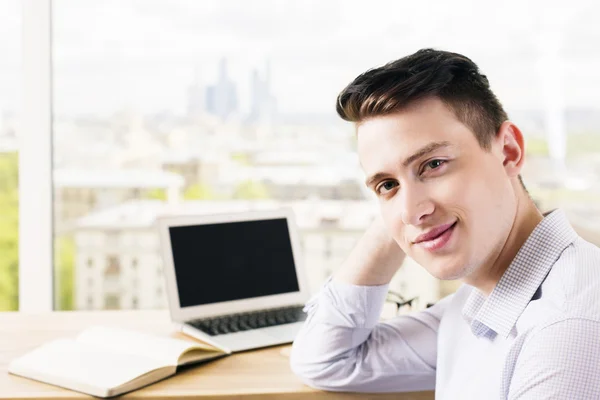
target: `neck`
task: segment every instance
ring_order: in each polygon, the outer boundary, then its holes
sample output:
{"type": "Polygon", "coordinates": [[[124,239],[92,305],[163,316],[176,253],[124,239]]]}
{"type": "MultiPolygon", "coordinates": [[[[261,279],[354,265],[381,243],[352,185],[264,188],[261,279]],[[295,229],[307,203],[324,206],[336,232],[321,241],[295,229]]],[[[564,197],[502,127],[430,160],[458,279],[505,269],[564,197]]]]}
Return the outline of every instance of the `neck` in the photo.
{"type": "Polygon", "coordinates": [[[520,249],[536,227],[544,218],[533,202],[524,192],[518,199],[517,206],[517,211],[508,236],[503,246],[491,254],[484,266],[471,275],[464,279],[465,283],[475,287],[486,296],[490,294],[497,284],[504,273],[510,265],[520,249]]]}

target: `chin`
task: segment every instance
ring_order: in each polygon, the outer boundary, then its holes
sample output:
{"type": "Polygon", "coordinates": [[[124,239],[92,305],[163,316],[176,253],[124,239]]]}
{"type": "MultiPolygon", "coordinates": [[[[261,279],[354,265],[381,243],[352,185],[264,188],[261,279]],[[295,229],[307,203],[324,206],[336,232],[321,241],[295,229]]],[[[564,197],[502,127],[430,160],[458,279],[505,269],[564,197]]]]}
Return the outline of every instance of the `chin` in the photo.
{"type": "Polygon", "coordinates": [[[468,267],[465,266],[465,263],[457,262],[445,262],[442,260],[437,260],[424,267],[432,275],[438,279],[443,280],[455,280],[465,278],[468,274],[468,267]]]}

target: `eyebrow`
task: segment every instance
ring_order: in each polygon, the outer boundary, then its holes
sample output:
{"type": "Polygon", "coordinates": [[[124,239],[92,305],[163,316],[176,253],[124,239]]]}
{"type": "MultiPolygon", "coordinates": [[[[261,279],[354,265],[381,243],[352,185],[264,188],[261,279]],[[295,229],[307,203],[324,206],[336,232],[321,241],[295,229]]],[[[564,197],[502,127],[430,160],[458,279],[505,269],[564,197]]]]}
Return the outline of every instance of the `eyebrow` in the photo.
{"type": "Polygon", "coordinates": [[[447,141],[442,141],[440,142],[433,142],[423,147],[416,152],[410,156],[402,163],[403,167],[407,167],[416,160],[443,147],[449,147],[451,144],[447,141]]]}
{"type": "MultiPolygon", "coordinates": [[[[402,163],[402,167],[407,167],[411,164],[416,160],[420,158],[441,148],[448,147],[452,144],[447,141],[442,141],[440,142],[433,142],[426,145],[405,159],[402,163]]],[[[378,172],[372,176],[367,179],[365,183],[368,188],[375,182],[388,175],[387,173],[378,172]]]]}

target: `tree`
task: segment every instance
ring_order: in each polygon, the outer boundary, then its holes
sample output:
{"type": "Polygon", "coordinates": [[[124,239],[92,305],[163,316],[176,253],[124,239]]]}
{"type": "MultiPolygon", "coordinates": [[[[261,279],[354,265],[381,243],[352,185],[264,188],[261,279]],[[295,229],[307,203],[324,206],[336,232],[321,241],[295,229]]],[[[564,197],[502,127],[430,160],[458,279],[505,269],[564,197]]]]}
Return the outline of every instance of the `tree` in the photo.
{"type": "Polygon", "coordinates": [[[56,306],[58,310],[74,310],[74,290],[75,246],[74,239],[68,235],[61,237],[57,237],[55,243],[55,266],[54,273],[56,285],[55,284],[56,298],[56,306]]]}
{"type": "Polygon", "coordinates": [[[213,190],[211,186],[206,184],[200,183],[192,185],[185,190],[183,197],[186,200],[212,200],[217,197],[213,190]]]}
{"type": "Polygon", "coordinates": [[[18,154],[16,153],[6,153],[0,154],[0,311],[10,311],[18,309],[18,154]]]}
{"type": "Polygon", "coordinates": [[[250,159],[247,153],[241,152],[235,152],[237,153],[232,153],[230,156],[232,161],[234,161],[244,166],[248,166],[251,164],[250,159]]]}
{"type": "Polygon", "coordinates": [[[143,198],[150,199],[166,201],[167,199],[167,194],[165,189],[164,189],[156,188],[158,189],[154,189],[146,191],[143,198]]]}
{"type": "Polygon", "coordinates": [[[267,188],[263,183],[255,181],[250,180],[248,181],[244,181],[237,185],[234,191],[233,196],[234,199],[265,199],[269,198],[269,194],[267,188]]]}

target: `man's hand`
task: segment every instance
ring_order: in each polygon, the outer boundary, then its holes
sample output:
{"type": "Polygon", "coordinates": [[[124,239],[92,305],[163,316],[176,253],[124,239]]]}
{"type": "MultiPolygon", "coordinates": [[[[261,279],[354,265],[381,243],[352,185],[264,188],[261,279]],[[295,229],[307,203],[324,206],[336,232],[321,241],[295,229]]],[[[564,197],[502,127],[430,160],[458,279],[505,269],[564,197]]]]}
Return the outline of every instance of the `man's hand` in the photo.
{"type": "Polygon", "coordinates": [[[357,285],[369,286],[388,284],[401,265],[405,257],[404,253],[393,239],[389,235],[383,223],[381,216],[378,216],[366,231],[340,269],[334,275],[333,279],[346,283],[357,285]]]}

